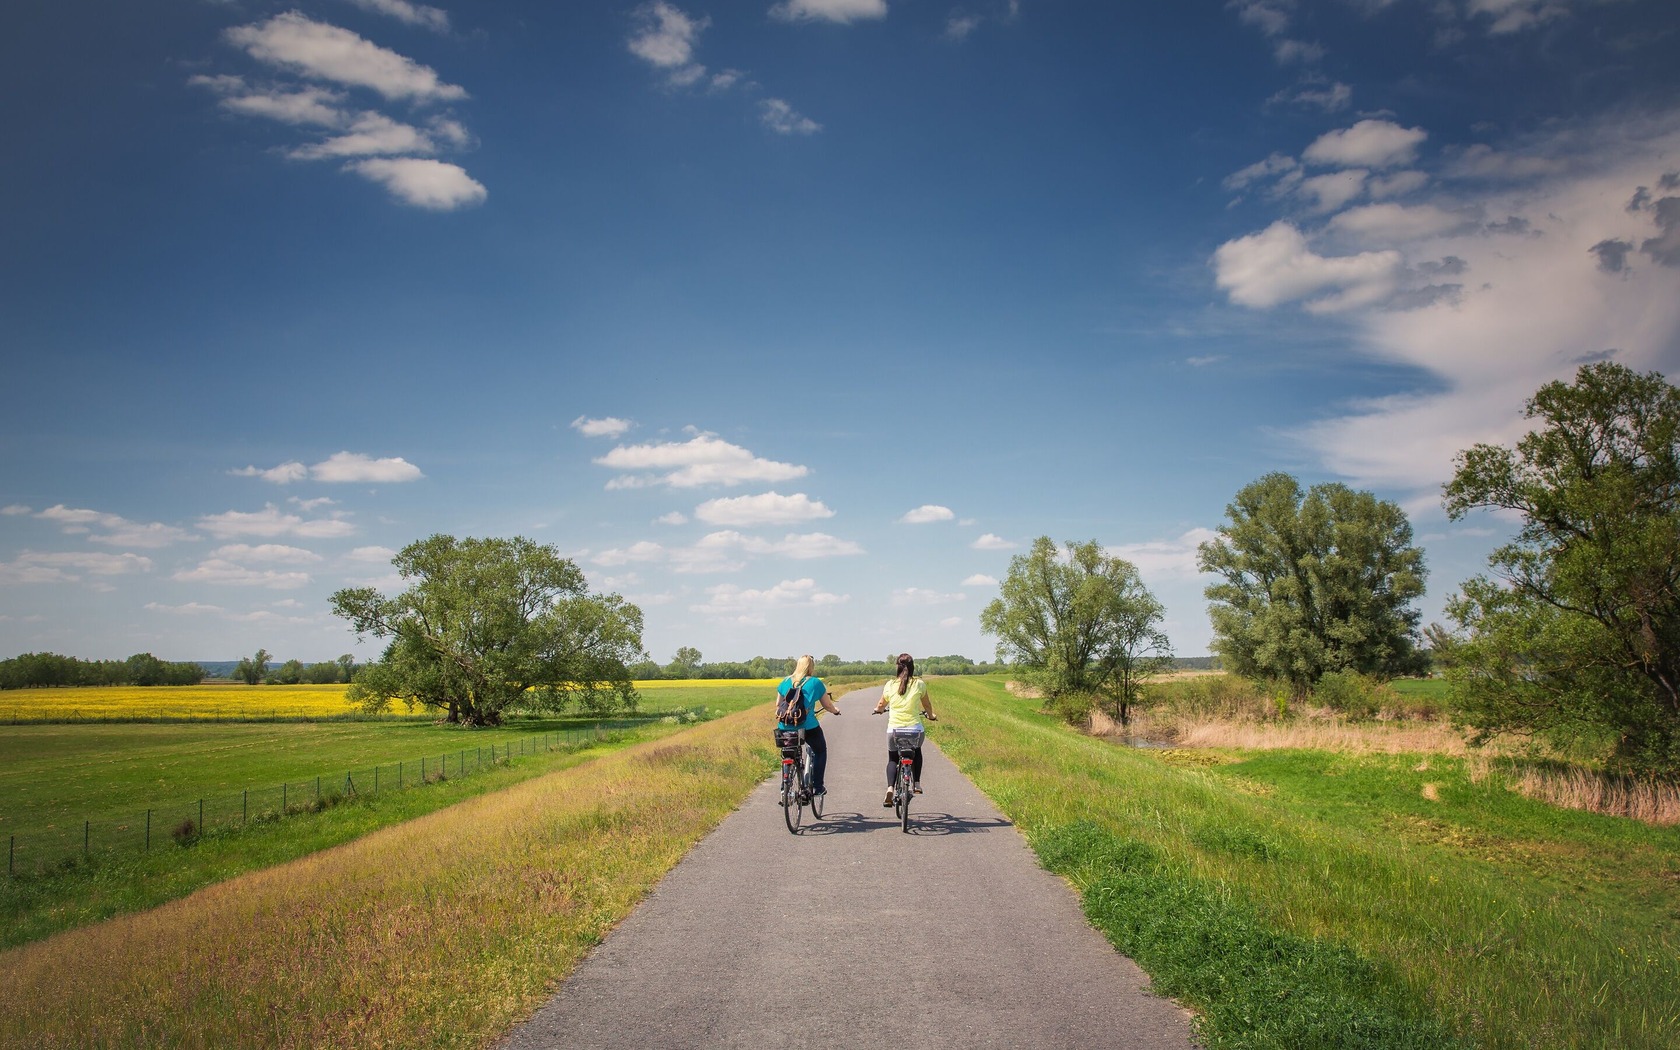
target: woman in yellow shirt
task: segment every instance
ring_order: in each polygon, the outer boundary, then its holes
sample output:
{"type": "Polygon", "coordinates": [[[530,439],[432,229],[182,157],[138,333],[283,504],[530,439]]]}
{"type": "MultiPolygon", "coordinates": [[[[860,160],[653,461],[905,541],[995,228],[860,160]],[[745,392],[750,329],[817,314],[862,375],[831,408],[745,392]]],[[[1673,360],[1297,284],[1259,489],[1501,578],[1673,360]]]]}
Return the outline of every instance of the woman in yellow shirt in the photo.
{"type": "Polygon", "coordinates": [[[915,793],[920,794],[923,759],[920,738],[925,731],[920,716],[924,714],[929,721],[938,721],[933,710],[925,681],[915,675],[914,661],[909,653],[901,653],[897,659],[897,677],[884,684],[882,695],[872,713],[888,712],[888,748],[886,772],[888,788],[883,806],[889,809],[893,804],[893,784],[897,775],[898,755],[893,745],[893,734],[899,730],[914,730],[919,741],[912,753],[912,775],[915,793]]]}

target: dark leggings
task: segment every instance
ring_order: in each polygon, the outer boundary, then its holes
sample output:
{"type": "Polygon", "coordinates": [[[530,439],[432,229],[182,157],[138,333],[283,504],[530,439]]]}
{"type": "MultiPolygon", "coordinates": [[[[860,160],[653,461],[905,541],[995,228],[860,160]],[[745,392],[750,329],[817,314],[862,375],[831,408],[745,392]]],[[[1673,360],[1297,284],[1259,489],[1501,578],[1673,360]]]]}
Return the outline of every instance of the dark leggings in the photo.
{"type": "Polygon", "coordinates": [[[826,741],[821,727],[805,730],[805,741],[812,749],[813,757],[811,781],[807,788],[814,793],[825,789],[824,782],[827,757],[826,741]]]}
{"type": "MultiPolygon", "coordinates": [[[[898,772],[899,760],[899,751],[889,743],[888,760],[886,770],[887,784],[889,788],[894,786],[898,772]]],[[[912,759],[912,778],[914,783],[919,784],[921,777],[923,762],[922,747],[918,745],[911,753],[912,759]]]]}

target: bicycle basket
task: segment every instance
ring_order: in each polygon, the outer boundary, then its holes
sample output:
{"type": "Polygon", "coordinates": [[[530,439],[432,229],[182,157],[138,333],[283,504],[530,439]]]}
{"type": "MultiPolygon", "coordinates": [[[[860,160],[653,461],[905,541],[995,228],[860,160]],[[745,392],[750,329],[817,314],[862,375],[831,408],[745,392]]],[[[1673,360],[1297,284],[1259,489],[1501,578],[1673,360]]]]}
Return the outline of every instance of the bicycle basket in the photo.
{"type": "Polygon", "coordinates": [[[894,751],[907,751],[916,749],[922,745],[924,738],[924,731],[917,729],[894,729],[891,740],[894,751]]]}
{"type": "Polygon", "coordinates": [[[774,730],[777,746],[784,756],[796,757],[800,745],[799,734],[798,730],[774,730]]]}

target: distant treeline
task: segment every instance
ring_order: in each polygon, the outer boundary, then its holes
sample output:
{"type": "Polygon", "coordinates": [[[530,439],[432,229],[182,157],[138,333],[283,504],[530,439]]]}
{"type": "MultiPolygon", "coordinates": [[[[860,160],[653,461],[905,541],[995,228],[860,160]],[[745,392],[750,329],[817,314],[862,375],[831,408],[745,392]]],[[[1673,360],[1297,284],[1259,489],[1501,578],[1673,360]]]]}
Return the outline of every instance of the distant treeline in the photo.
{"type": "MultiPolygon", "coordinates": [[[[746,661],[701,662],[698,651],[683,648],[672,662],[662,665],[650,659],[629,666],[630,674],[633,680],[692,680],[696,679],[777,678],[791,674],[796,657],[772,657],[756,656],[746,661]]],[[[846,661],[830,653],[818,661],[815,672],[821,677],[862,676],[890,677],[895,671],[895,663],[887,660],[869,661],[846,661]]],[[[983,662],[977,663],[964,655],[917,658],[917,674],[934,675],[985,674],[1000,669],[1000,665],[983,662]]]]}
{"type": "Polygon", "coordinates": [[[149,653],[136,654],[124,660],[83,660],[51,653],[27,653],[11,659],[0,661],[0,689],[64,686],[100,686],[123,685],[141,686],[198,684],[205,676],[205,669],[196,663],[163,661],[149,653]]]}

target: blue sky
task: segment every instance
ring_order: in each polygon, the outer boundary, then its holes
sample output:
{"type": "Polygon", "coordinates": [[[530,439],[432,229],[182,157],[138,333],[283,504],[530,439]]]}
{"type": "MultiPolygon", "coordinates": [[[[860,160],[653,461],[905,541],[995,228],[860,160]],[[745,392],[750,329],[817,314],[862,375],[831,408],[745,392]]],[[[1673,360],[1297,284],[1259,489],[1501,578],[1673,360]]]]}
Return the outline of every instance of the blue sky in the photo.
{"type": "Polygon", "coordinates": [[[528,535],[577,559],[594,584],[639,602],[654,657],[694,644],[711,660],[788,653],[992,655],[976,621],[1010,562],[1035,536],[1097,541],[1140,565],[1179,653],[1206,653],[1210,633],[1193,556],[1238,488],[1272,469],[1366,487],[1407,507],[1430,564],[1425,623],[1511,527],[1490,517],[1448,524],[1438,502],[1455,450],[1520,435],[1523,398],[1589,359],[1680,373],[1680,6],[1669,0],[1259,0],[1178,4],[882,0],[426,5],[400,0],[106,4],[88,9],[28,0],[9,8],[0,44],[6,159],[0,166],[0,334],[8,394],[0,422],[0,656],[45,649],[86,657],[232,658],[258,648],[313,661],[360,649],[325,599],[343,585],[393,586],[391,552],[426,534],[528,535]]]}

